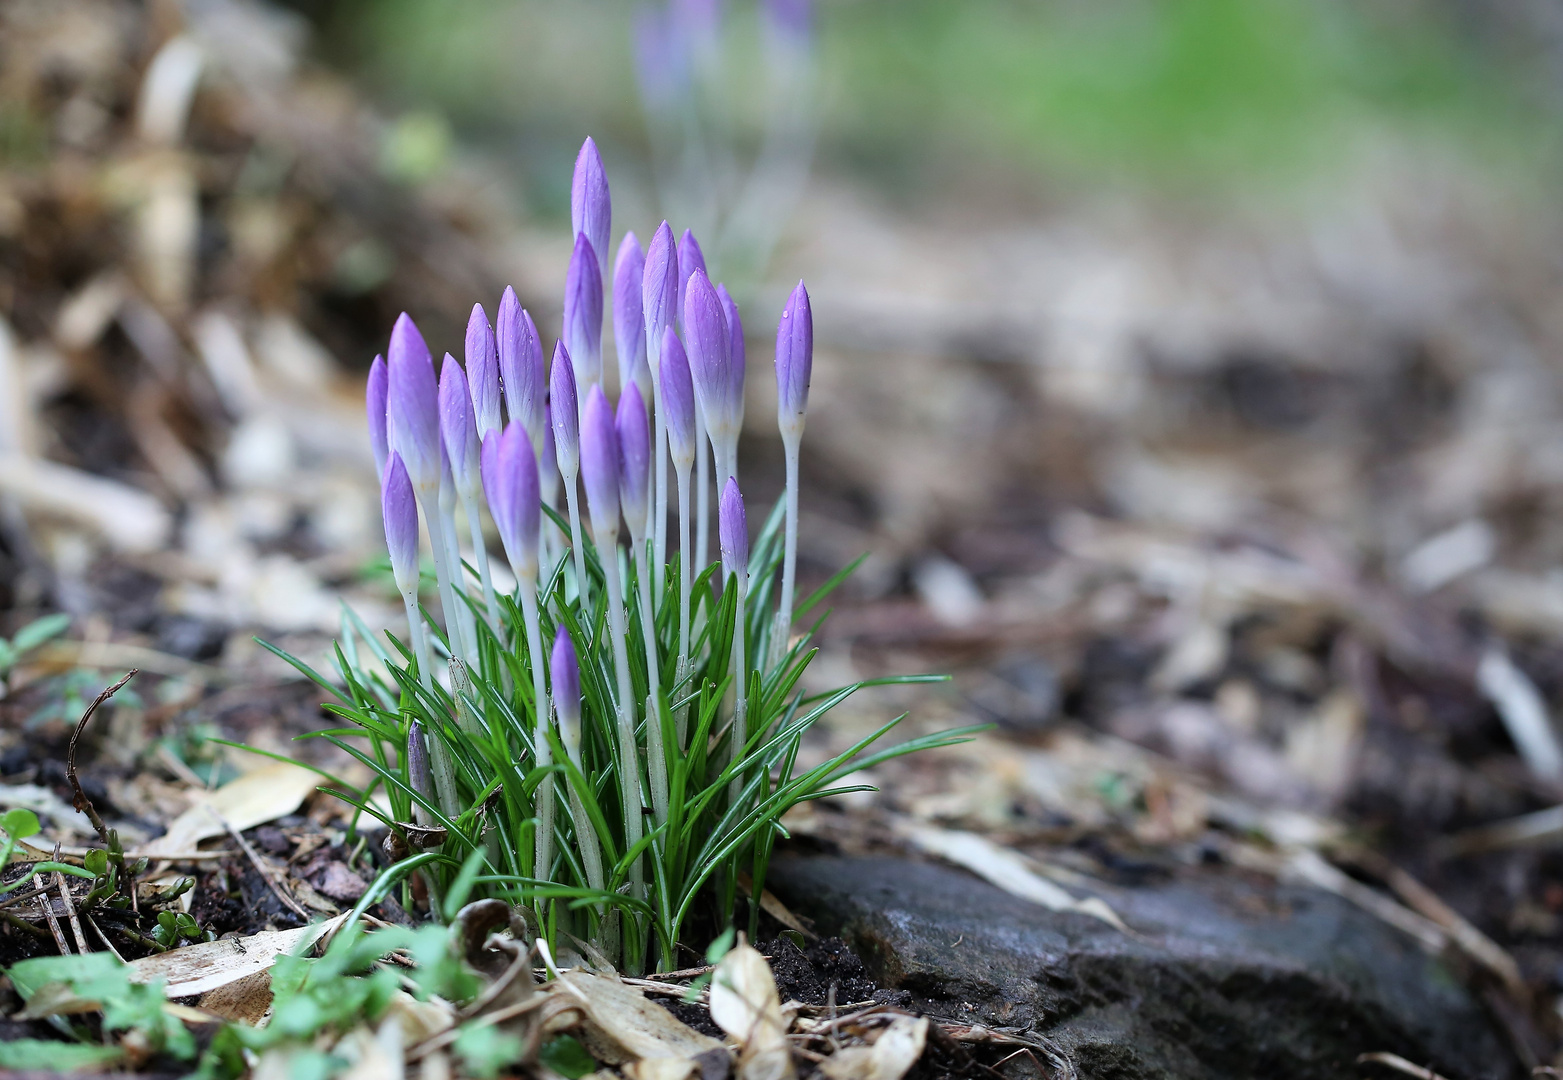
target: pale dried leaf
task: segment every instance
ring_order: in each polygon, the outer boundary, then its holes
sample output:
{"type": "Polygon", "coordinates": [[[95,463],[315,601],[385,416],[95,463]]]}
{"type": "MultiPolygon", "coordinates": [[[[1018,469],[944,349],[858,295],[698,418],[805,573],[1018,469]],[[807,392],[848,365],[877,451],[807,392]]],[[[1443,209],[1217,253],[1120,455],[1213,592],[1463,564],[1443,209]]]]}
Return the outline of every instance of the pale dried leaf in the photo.
{"type": "Polygon", "coordinates": [[[124,483],[60,464],[15,453],[0,454],[0,492],[14,497],[25,511],[65,519],[88,528],[122,552],[143,554],[164,548],[173,520],[157,499],[124,483]]]}
{"type": "Polygon", "coordinates": [[[200,841],[227,833],[227,825],[240,832],[294,812],[322,780],[316,773],[287,763],[275,762],[240,777],[212,793],[198,793],[191,806],[172,823],[166,833],[145,846],[142,853],[151,857],[170,856],[193,850],[200,841]]]}
{"type": "Polygon", "coordinates": [[[698,1067],[695,1061],[685,1058],[650,1058],[625,1064],[620,1071],[627,1080],[687,1080],[696,1074],[698,1067]]]}
{"type": "Polygon", "coordinates": [[[160,978],[167,979],[165,993],[170,999],[200,995],[270,969],[277,957],[311,944],[343,921],[344,916],[294,929],[262,932],[242,939],[228,939],[195,944],[136,960],[129,965],[132,980],[145,982],[160,978]]]}
{"type": "Polygon", "coordinates": [[[262,970],[242,977],[237,980],[212,989],[199,998],[199,1008],[227,1020],[258,1025],[270,1007],[273,997],[270,987],[270,971],[262,970]]]}
{"type": "Polygon", "coordinates": [[[724,956],[713,973],[710,989],[710,1010],[712,1018],[725,1032],[740,1043],[739,1077],[743,1080],[776,1080],[794,1075],[787,1040],[788,1023],[783,1013],[774,977],[764,957],[746,943],[741,943],[724,956]]]}
{"type": "Polygon", "coordinates": [[[631,1060],[661,1058],[688,1059],[720,1045],[716,1041],[693,1030],[676,1019],[670,1012],[648,1000],[644,995],[613,977],[573,970],[563,973],[557,982],[567,999],[575,999],[585,1016],[588,1045],[599,1059],[615,1064],[631,1060]]]}
{"type": "Polygon", "coordinates": [[[919,1060],[925,1047],[929,1023],[926,1018],[900,1016],[891,1022],[871,1047],[846,1047],[821,1063],[821,1070],[828,1080],[900,1080],[919,1060]]]}

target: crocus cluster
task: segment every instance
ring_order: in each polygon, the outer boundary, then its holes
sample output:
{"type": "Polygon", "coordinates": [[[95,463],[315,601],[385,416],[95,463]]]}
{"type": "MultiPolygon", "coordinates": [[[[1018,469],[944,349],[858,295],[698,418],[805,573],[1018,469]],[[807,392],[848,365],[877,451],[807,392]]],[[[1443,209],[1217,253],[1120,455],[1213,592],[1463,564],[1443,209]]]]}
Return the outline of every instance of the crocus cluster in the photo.
{"type": "MultiPolygon", "coordinates": [[[[624,233],[611,260],[611,314],[618,375],[616,404],[603,380],[604,273],[612,240],[611,193],[598,149],[588,138],[577,159],[570,200],[574,236],[564,292],[561,336],[548,353],[536,322],[511,288],[504,289],[492,325],[482,304],[472,307],[460,361],[444,352],[437,377],[433,352],[409,316],[398,317],[385,355],[370,368],[367,403],[392,571],[409,620],[408,666],[425,692],[435,693],[438,654],[483,692],[454,710],[476,740],[497,738],[493,714],[524,718],[524,738],[506,745],[536,807],[530,882],[539,897],[566,886],[601,895],[613,879],[603,849],[620,851],[629,903],[649,896],[642,838],[668,828],[691,778],[685,763],[719,741],[735,764],[746,752],[751,687],[788,654],[796,568],[798,456],[812,362],[812,321],[807,290],[800,281],[780,314],[775,353],[779,428],[788,467],[780,596],[763,658],[749,639],[750,543],[739,477],[738,436],[744,421],[745,336],[737,302],[710,274],[696,236],[661,222],[645,249],[632,231],[624,233]],[[581,654],[605,658],[598,702],[611,713],[611,757],[622,835],[606,836],[576,790],[566,785],[568,823],[555,823],[555,784],[561,770],[584,771],[581,654]],[[712,483],[717,488],[720,567],[709,572],[717,595],[733,607],[730,630],[716,641],[713,592],[698,585],[706,572],[712,483]],[[721,656],[729,681],[706,715],[691,717],[691,671],[721,656]],[[508,596],[497,587],[482,528],[485,506],[517,586],[508,596]],[[420,603],[420,510],[439,602],[427,613],[420,603]],[[458,503],[468,524],[465,548],[453,513],[458,503]],[[676,567],[670,564],[670,522],[676,526],[676,567]]],[[[435,735],[441,721],[408,715],[408,779],[426,811],[454,824],[464,812],[462,747],[435,735]]],[[[598,905],[600,941],[634,938],[598,905]]],[[[726,785],[732,806],[743,798],[747,776],[735,767],[726,785]]]]}

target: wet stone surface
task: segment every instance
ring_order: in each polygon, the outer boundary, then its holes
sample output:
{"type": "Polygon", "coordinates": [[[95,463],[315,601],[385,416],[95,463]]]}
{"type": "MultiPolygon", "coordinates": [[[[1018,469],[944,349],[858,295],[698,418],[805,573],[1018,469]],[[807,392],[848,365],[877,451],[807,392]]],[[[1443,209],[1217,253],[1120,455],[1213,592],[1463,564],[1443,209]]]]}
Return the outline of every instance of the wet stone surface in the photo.
{"type": "Polygon", "coordinates": [[[865,961],[880,985],[909,991],[914,1006],[932,1015],[991,1025],[1029,1028],[1052,1040],[1082,1078],[1214,1079],[1259,1077],[1309,1080],[1359,1075],[1357,1055],[1389,1050],[1452,1078],[1507,1078],[1519,1074],[1513,1058],[1483,1011],[1447,967],[1404,936],[1333,895],[1221,873],[1101,893],[1135,932],[1129,936],[1085,915],[1054,913],[1016,898],[957,869],[892,857],[794,856],[773,863],[768,885],[792,909],[813,919],[822,933],[840,934],[865,961]]]}

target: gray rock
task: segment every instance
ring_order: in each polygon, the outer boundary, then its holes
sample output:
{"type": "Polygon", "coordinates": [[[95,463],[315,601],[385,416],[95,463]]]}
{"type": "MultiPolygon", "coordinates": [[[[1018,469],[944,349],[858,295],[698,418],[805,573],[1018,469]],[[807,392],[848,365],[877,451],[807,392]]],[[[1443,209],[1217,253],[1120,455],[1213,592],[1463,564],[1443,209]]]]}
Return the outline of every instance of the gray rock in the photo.
{"type": "Polygon", "coordinates": [[[773,864],[767,884],[793,909],[814,919],[822,932],[842,934],[885,984],[911,992],[914,1005],[935,1016],[1036,1030],[1055,1042],[1082,1078],[1321,1080],[1364,1075],[1353,1062],[1362,1052],[1390,1051],[1456,1080],[1517,1076],[1519,1067],[1482,1010],[1448,969],[1403,935],[1331,894],[1213,870],[1178,881],[1102,894],[1135,932],[1128,936],[1084,915],[1050,913],[954,868],[895,857],[782,857],[773,864]]]}

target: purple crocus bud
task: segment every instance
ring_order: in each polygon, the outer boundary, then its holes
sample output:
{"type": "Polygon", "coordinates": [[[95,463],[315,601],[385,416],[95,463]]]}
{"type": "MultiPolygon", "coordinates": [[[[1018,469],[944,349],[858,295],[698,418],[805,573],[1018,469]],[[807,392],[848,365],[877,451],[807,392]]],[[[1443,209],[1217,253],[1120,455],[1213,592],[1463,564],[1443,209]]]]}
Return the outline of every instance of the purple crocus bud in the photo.
{"type": "Polygon", "coordinates": [[[580,734],[579,730],[581,697],[579,666],[576,650],[565,626],[561,623],[558,627],[550,659],[551,693],[559,723],[561,738],[572,760],[578,762],[580,734]]]}
{"type": "Polygon", "coordinates": [[[746,517],[743,498],[735,478],[730,477],[722,493],[719,506],[719,540],[725,573],[740,575],[747,573],[748,555],[748,541],[746,517]]]}
{"type": "Polygon", "coordinates": [[[484,440],[482,457],[483,483],[489,506],[508,558],[517,575],[525,579],[536,579],[541,518],[538,467],[531,440],[518,421],[513,421],[501,432],[491,432],[484,440]]]}
{"type": "Polygon", "coordinates": [[[535,440],[540,433],[543,421],[543,404],[547,391],[541,340],[531,316],[521,305],[513,289],[507,286],[502,296],[498,313],[498,345],[499,367],[510,418],[521,423],[524,428],[535,440]]]}
{"type": "Polygon", "coordinates": [[[679,311],[678,300],[681,283],[679,276],[678,257],[672,231],[667,222],[663,220],[654,234],[646,255],[643,276],[642,296],[646,341],[648,348],[655,348],[662,342],[664,330],[675,323],[679,311]]]}
{"type": "Polygon", "coordinates": [[[474,304],[466,331],[465,344],[466,375],[470,385],[471,397],[479,438],[501,427],[501,390],[495,336],[481,304],[474,304]]]}
{"type": "Polygon", "coordinates": [[[382,511],[387,547],[397,588],[405,593],[414,592],[418,584],[418,525],[417,506],[411,482],[400,454],[393,451],[389,457],[382,484],[382,511]]]}
{"type": "Polygon", "coordinates": [[[735,396],[730,332],[720,298],[703,270],[696,270],[690,277],[686,290],[685,324],[691,373],[697,401],[714,445],[720,448],[736,436],[742,417],[741,383],[739,395],[735,396]]]}
{"type": "Polygon", "coordinates": [[[706,265],[702,250],[691,230],[686,229],[680,239],[677,250],[679,270],[678,277],[678,286],[675,300],[677,318],[681,327],[686,327],[684,311],[687,298],[687,285],[690,277],[697,270],[705,273],[706,265]]]}
{"type": "Polygon", "coordinates": [[[440,479],[440,439],[438,409],[438,391],[431,355],[421,334],[406,313],[401,313],[393,327],[388,354],[388,446],[402,457],[408,475],[415,488],[426,492],[434,490],[440,479]]]}
{"type": "Polygon", "coordinates": [[[414,719],[410,725],[407,743],[407,757],[410,786],[420,795],[430,801],[434,800],[435,794],[426,742],[422,724],[414,719]]]}
{"type": "Polygon", "coordinates": [[[600,539],[616,535],[619,515],[619,452],[612,408],[600,386],[593,385],[589,391],[581,423],[580,442],[580,466],[587,497],[593,531],[600,539]]]}
{"type": "Polygon", "coordinates": [[[479,440],[466,376],[461,367],[448,352],[444,357],[439,388],[439,404],[441,433],[446,453],[450,461],[457,491],[464,494],[474,492],[479,482],[479,440]]]}
{"type": "Polygon", "coordinates": [[[567,274],[563,319],[564,335],[573,362],[578,386],[583,387],[601,383],[601,343],[603,312],[603,292],[599,263],[591,244],[583,234],[577,236],[567,274]]]}
{"type": "Polygon", "coordinates": [[[744,329],[736,303],[722,284],[717,284],[717,292],[728,324],[730,349],[730,399],[736,403],[737,427],[741,428],[744,408],[744,385],[746,365],[746,347],[744,329]]]}
{"type": "Polygon", "coordinates": [[[662,407],[670,450],[676,467],[682,472],[688,470],[694,461],[696,452],[695,433],[695,400],[689,365],[683,346],[673,328],[670,324],[665,327],[659,369],[662,397],[662,407]]]}
{"type": "Polygon", "coordinates": [[[644,533],[647,514],[651,454],[648,418],[641,392],[632,382],[623,390],[616,410],[615,423],[619,454],[620,497],[625,517],[630,525],[631,535],[639,539],[644,533]]]}
{"type": "Polygon", "coordinates": [[[809,295],[801,279],[787,302],[778,325],[775,360],[778,395],[778,423],[784,438],[798,438],[802,434],[812,368],[812,318],[809,295]]]}
{"type": "Polygon", "coordinates": [[[376,354],[369,372],[366,390],[366,409],[372,447],[376,464],[377,476],[383,478],[386,464],[389,455],[387,429],[388,369],[382,356],[376,354]]]}
{"type": "Polygon", "coordinates": [[[550,381],[550,399],[548,411],[555,440],[558,467],[567,482],[573,481],[579,466],[579,417],[575,376],[570,354],[563,342],[558,342],[554,353],[550,381]]]}
{"type": "Polygon", "coordinates": [[[576,161],[571,190],[571,208],[572,230],[576,236],[585,236],[598,259],[599,265],[606,256],[611,232],[611,201],[608,183],[600,155],[593,139],[588,137],[583,144],[576,161]]]}
{"type": "Polygon", "coordinates": [[[640,388],[643,396],[650,391],[650,376],[647,360],[646,328],[643,316],[642,297],[645,258],[635,234],[629,231],[622,240],[616,259],[613,290],[613,315],[616,351],[618,359],[621,395],[626,387],[632,384],[640,388]]]}
{"type": "Polygon", "coordinates": [[[813,15],[811,0],[766,0],[763,7],[767,25],[772,33],[795,46],[806,46],[811,38],[813,15]]]}

